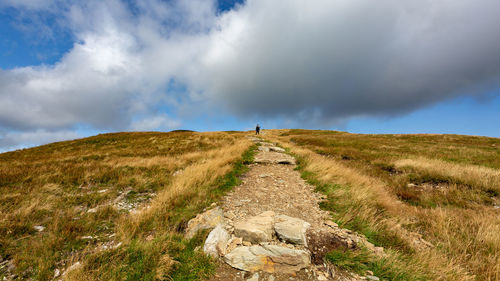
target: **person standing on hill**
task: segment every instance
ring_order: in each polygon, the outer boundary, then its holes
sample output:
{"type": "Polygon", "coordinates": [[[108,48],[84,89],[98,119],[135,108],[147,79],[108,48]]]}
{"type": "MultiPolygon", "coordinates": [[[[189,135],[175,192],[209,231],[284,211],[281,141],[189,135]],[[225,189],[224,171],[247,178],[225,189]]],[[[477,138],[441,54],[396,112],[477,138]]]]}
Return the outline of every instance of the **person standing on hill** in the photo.
{"type": "Polygon", "coordinates": [[[259,124],[257,124],[256,129],[256,135],[259,135],[260,133],[260,128],[259,124]]]}

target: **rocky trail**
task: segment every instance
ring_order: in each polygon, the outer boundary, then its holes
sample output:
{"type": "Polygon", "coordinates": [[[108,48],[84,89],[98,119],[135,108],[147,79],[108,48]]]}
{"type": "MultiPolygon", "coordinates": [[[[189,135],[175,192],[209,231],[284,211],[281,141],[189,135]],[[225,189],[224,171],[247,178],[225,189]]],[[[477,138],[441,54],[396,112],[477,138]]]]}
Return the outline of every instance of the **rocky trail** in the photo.
{"type": "Polygon", "coordinates": [[[199,229],[212,229],[203,247],[204,252],[220,260],[216,275],[210,280],[270,280],[378,280],[377,276],[372,276],[370,271],[364,276],[339,270],[325,263],[324,256],[333,249],[353,250],[362,244],[376,254],[383,255],[383,249],[374,246],[363,237],[346,229],[342,229],[330,220],[330,214],[320,209],[319,204],[325,197],[314,191],[314,187],[306,183],[295,169],[295,158],[285,153],[284,149],[256,137],[251,137],[252,141],[258,144],[259,151],[240,185],[226,195],[219,204],[213,204],[212,208],[189,221],[185,236],[192,237],[199,229]]]}

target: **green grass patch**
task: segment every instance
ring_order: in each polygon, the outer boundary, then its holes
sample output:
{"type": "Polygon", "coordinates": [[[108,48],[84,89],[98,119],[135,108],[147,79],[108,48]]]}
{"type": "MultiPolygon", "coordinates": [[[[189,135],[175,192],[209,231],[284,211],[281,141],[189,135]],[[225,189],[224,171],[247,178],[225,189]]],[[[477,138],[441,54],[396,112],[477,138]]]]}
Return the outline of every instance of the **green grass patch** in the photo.
{"type": "Polygon", "coordinates": [[[331,252],[326,255],[326,260],[330,262],[339,268],[365,276],[367,271],[372,271],[374,275],[378,277],[382,280],[399,280],[403,281],[416,280],[429,280],[428,277],[418,274],[407,272],[401,264],[389,259],[385,258],[376,257],[371,254],[365,249],[355,250],[356,251],[348,250],[342,250],[338,249],[331,252]]]}

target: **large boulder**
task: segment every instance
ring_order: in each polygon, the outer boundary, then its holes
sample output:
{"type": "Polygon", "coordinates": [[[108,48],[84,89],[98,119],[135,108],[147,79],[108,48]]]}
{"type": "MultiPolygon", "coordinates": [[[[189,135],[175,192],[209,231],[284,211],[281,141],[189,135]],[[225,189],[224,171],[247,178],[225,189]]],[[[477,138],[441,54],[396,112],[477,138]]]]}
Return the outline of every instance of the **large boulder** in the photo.
{"type": "Polygon", "coordinates": [[[311,225],[307,222],[301,219],[297,218],[290,217],[285,215],[277,215],[275,219],[274,229],[278,237],[283,240],[290,243],[307,246],[307,241],[306,234],[307,230],[311,225]]]}
{"type": "Polygon", "coordinates": [[[270,273],[278,272],[279,273],[292,274],[310,265],[310,255],[305,251],[292,249],[276,245],[256,245],[251,247],[243,246],[238,247],[224,256],[224,261],[235,268],[251,272],[264,271],[270,273]]]}
{"type": "Polygon", "coordinates": [[[239,237],[243,238],[244,241],[248,241],[254,243],[264,242],[272,240],[274,231],[273,227],[274,217],[275,213],[271,211],[267,211],[257,216],[252,217],[245,221],[239,222],[234,225],[234,234],[239,237]]]}
{"type": "Polygon", "coordinates": [[[199,214],[194,218],[189,221],[186,230],[186,238],[190,239],[200,230],[207,229],[211,229],[218,225],[218,224],[223,223],[224,217],[223,211],[220,207],[216,207],[205,212],[201,214],[199,214]]]}
{"type": "Polygon", "coordinates": [[[204,245],[203,250],[206,254],[216,258],[220,255],[224,255],[226,246],[230,237],[228,233],[220,223],[211,231],[206,240],[204,245]]]}

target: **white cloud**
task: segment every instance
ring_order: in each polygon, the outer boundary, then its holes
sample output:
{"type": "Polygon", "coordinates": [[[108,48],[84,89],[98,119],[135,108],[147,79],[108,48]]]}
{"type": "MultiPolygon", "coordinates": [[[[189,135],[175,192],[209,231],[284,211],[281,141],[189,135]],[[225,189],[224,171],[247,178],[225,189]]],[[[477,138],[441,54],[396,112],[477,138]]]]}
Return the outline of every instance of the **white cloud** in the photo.
{"type": "Polygon", "coordinates": [[[38,145],[50,143],[55,141],[59,141],[75,139],[81,137],[80,135],[73,131],[67,130],[52,132],[41,129],[37,130],[24,132],[14,132],[0,133],[0,152],[4,152],[21,148],[28,146],[38,145]]]}
{"type": "Polygon", "coordinates": [[[131,122],[130,131],[147,131],[164,130],[162,131],[170,130],[178,128],[182,124],[178,120],[174,120],[164,115],[155,116],[131,122]]]}

